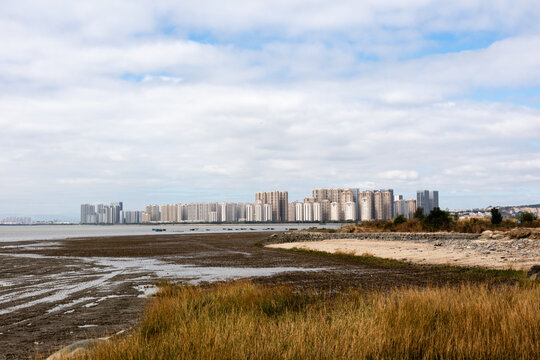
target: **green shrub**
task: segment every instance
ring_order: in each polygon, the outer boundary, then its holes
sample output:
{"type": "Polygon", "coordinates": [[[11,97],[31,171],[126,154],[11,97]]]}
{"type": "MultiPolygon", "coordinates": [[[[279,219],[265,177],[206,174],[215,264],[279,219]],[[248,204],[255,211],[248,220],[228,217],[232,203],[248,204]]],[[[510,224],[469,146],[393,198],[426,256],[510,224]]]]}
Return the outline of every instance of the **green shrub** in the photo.
{"type": "Polygon", "coordinates": [[[393,220],[393,224],[396,225],[398,225],[407,222],[407,218],[403,215],[399,215],[393,220]]]}

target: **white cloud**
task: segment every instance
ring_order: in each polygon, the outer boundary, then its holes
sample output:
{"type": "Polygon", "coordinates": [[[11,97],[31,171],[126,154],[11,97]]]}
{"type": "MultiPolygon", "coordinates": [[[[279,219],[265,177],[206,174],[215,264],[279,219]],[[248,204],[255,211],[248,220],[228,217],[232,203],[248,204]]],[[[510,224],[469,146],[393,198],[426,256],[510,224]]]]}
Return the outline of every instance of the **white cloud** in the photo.
{"type": "Polygon", "coordinates": [[[380,178],[385,179],[397,181],[402,180],[416,180],[420,177],[419,176],[418,172],[413,170],[408,171],[404,170],[388,170],[390,171],[380,172],[378,175],[380,178]]]}
{"type": "Polygon", "coordinates": [[[482,91],[517,90],[540,85],[540,43],[535,2],[444,2],[412,1],[317,2],[292,1],[219,3],[213,2],[94,2],[82,5],[60,0],[44,3],[27,1],[9,2],[0,10],[0,159],[1,213],[26,210],[33,196],[42,212],[51,207],[72,207],[91,198],[121,197],[136,204],[162,200],[152,198],[159,190],[164,201],[183,201],[245,191],[249,200],[253,190],[281,188],[309,194],[312,187],[326,186],[395,187],[397,191],[413,192],[417,188],[439,187],[441,194],[528,189],[531,199],[538,195],[540,110],[520,105],[476,100],[475,95],[482,91]],[[447,31],[459,34],[476,31],[495,32],[497,41],[488,46],[431,55],[421,52],[439,43],[428,35],[447,31]],[[181,188],[186,199],[167,199],[167,194],[177,194],[181,188]],[[159,33],[164,26],[171,26],[173,35],[159,33]],[[25,191],[29,202],[18,202],[18,196],[25,191]],[[194,33],[214,40],[198,42],[194,33]],[[371,55],[383,58],[372,62],[371,55]],[[414,58],[399,60],[415,53],[414,58]]]}

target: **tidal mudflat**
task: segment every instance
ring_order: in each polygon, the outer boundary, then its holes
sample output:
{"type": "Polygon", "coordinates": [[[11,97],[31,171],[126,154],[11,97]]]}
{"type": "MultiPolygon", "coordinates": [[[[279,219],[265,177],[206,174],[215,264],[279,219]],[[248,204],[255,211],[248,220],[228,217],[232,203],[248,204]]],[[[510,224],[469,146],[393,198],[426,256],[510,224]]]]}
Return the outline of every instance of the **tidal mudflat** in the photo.
{"type": "Polygon", "coordinates": [[[401,266],[365,261],[357,257],[324,256],[305,252],[294,252],[262,247],[260,243],[271,234],[265,233],[186,234],[105,237],[43,241],[3,242],[0,247],[0,347],[3,358],[24,358],[38,351],[45,353],[82,339],[113,334],[129,329],[140,319],[147,296],[155,291],[155,285],[162,280],[178,283],[202,283],[244,278],[267,285],[284,284],[316,292],[333,291],[350,288],[389,288],[399,286],[421,286],[455,283],[473,279],[483,281],[486,275],[462,276],[452,269],[407,265],[401,266]]]}

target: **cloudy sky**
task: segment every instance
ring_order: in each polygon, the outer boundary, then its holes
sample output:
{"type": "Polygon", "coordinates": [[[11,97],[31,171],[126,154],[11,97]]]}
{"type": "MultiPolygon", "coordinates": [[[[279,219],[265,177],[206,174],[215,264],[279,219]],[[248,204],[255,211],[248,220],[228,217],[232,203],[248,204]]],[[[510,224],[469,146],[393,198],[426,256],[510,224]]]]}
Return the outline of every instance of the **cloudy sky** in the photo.
{"type": "Polygon", "coordinates": [[[537,0],[384,1],[380,0],[334,1],[275,0],[271,1],[61,0],[2,0],[0,16],[0,216],[23,215],[77,219],[80,203],[123,201],[128,210],[140,209],[147,203],[206,201],[253,201],[253,192],[277,189],[289,190],[289,200],[302,199],[317,187],[395,188],[395,192],[412,197],[417,189],[440,189],[441,207],[453,209],[495,205],[540,203],[540,7],[537,0]]]}

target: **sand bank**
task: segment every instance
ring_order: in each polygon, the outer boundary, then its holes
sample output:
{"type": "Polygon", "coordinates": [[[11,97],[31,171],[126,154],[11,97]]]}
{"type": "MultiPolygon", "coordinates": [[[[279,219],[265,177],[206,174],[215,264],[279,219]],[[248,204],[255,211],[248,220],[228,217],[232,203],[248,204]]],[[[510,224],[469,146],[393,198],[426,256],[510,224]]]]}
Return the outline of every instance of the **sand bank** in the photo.
{"type": "Polygon", "coordinates": [[[503,240],[489,240],[481,239],[473,240],[429,242],[360,239],[328,239],[319,241],[293,242],[267,245],[268,247],[289,249],[296,248],[334,253],[339,252],[360,255],[367,253],[379,257],[407,261],[422,264],[433,264],[467,266],[475,266],[498,269],[506,269],[510,268],[526,270],[535,264],[540,264],[540,241],[535,239],[503,240]]]}

